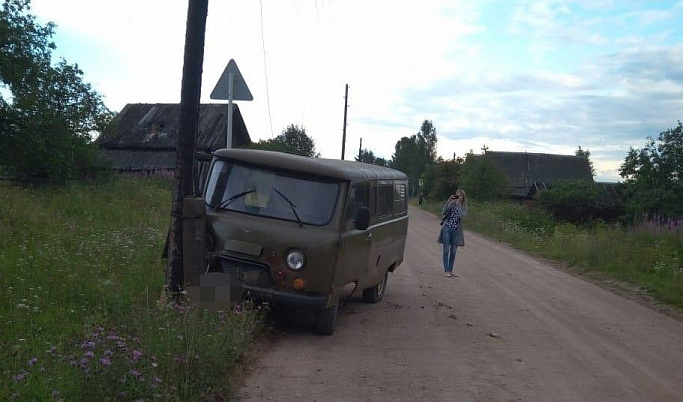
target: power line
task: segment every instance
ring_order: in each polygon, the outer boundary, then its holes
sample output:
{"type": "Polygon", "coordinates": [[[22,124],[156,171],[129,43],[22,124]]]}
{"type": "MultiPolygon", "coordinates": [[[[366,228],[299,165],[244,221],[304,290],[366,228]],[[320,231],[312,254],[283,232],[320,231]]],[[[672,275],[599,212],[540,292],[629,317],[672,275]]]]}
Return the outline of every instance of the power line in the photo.
{"type": "Polygon", "coordinates": [[[270,128],[271,134],[271,138],[273,138],[273,132],[271,112],[270,108],[269,93],[268,79],[266,57],[264,34],[263,13],[262,0],[260,0],[260,16],[261,28],[262,46],[263,54],[264,70],[266,89],[267,106],[269,119],[270,128]]]}

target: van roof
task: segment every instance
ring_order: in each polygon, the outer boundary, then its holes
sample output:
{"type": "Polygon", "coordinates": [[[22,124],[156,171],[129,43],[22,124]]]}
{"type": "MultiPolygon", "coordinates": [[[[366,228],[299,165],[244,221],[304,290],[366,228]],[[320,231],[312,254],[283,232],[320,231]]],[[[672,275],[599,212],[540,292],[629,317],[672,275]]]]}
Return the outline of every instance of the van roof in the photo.
{"type": "Polygon", "coordinates": [[[349,180],[390,179],[406,180],[407,176],[402,172],[390,168],[364,163],[352,161],[309,157],[279,152],[248,149],[221,149],[214,152],[215,157],[229,159],[262,166],[309,173],[320,176],[349,180]]]}

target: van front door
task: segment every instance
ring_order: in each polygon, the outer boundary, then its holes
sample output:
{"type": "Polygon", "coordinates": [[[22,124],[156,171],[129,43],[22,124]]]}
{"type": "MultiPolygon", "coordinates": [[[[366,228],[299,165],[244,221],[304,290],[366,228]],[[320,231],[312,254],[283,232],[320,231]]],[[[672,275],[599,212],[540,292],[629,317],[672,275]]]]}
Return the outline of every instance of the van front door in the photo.
{"type": "Polygon", "coordinates": [[[370,256],[372,245],[372,233],[370,229],[364,230],[360,230],[356,229],[354,219],[356,216],[356,210],[362,206],[368,207],[370,184],[359,184],[352,187],[350,191],[346,205],[344,219],[344,225],[340,239],[339,250],[335,280],[335,286],[343,286],[351,282],[362,281],[371,265],[370,260],[370,256]]]}

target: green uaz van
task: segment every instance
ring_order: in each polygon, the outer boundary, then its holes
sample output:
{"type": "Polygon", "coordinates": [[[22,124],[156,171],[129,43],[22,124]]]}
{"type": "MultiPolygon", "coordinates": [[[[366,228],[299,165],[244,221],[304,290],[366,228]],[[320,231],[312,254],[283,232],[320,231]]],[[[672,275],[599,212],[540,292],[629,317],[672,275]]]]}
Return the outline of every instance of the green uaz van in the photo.
{"type": "Polygon", "coordinates": [[[310,307],[316,309],[316,331],[331,335],[335,329],[340,297],[349,288],[353,289],[352,295],[362,295],[365,302],[378,303],[385,293],[388,274],[402,263],[408,226],[407,203],[407,175],[393,169],[358,162],[313,158],[268,151],[237,149],[225,149],[214,152],[204,191],[209,237],[209,270],[230,274],[253,298],[278,304],[310,307]]]}

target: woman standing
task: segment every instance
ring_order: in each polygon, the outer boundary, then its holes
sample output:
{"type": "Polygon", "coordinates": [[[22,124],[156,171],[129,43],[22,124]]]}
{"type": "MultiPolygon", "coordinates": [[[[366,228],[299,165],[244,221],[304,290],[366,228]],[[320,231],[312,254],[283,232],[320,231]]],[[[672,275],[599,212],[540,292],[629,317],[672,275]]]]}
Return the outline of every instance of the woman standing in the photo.
{"type": "Polygon", "coordinates": [[[451,195],[445,205],[442,211],[442,226],[438,241],[443,244],[443,264],[445,276],[449,277],[453,277],[453,269],[457,248],[459,246],[464,246],[464,237],[462,220],[467,214],[468,210],[465,192],[459,188],[455,195],[451,195]]]}

